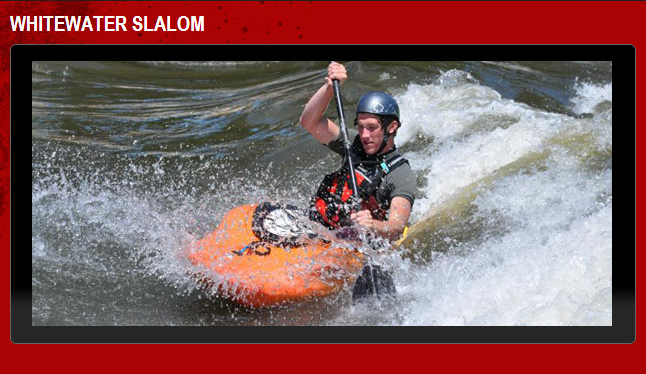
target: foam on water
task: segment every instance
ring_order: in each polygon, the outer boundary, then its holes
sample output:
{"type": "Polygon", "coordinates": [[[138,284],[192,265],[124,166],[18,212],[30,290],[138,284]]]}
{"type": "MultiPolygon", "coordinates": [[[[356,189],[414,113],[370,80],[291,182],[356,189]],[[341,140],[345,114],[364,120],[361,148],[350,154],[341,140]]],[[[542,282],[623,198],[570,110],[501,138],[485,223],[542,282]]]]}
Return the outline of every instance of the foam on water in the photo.
{"type": "Polygon", "coordinates": [[[599,174],[591,175],[584,171],[550,165],[554,168],[533,174],[520,174],[498,180],[490,190],[478,196],[475,202],[478,217],[486,219],[492,217],[504,222],[506,233],[492,237],[480,243],[456,243],[450,252],[437,254],[430,264],[416,265],[406,262],[389,262],[396,268],[395,279],[398,290],[398,306],[354,307],[352,313],[336,320],[337,324],[349,324],[367,320],[376,325],[507,326],[530,325],[537,326],[612,325],[612,170],[607,170],[599,174]]]}
{"type": "MultiPolygon", "coordinates": [[[[401,104],[401,112],[406,124],[400,131],[397,140],[399,146],[420,138],[431,138],[432,143],[420,151],[411,152],[407,156],[415,161],[412,165],[413,169],[427,175],[427,185],[424,189],[422,198],[416,201],[415,218],[424,214],[462,188],[475,182],[518,159],[529,154],[544,151],[557,136],[568,137],[584,134],[591,134],[598,148],[611,148],[611,108],[601,113],[597,119],[575,119],[564,115],[544,112],[512,100],[502,99],[498,93],[492,89],[478,84],[466,73],[451,71],[438,80],[438,84],[423,86],[411,84],[405,92],[397,97],[401,104]]],[[[605,87],[601,95],[597,89],[585,89],[574,98],[579,102],[596,103],[608,94],[605,87]],[[592,93],[591,97],[585,93],[592,93]]]]}
{"type": "Polygon", "coordinates": [[[402,145],[416,137],[425,138],[430,138],[441,141],[470,130],[472,126],[483,125],[477,122],[480,116],[493,113],[502,117],[509,110],[512,117],[518,106],[506,106],[499,93],[487,87],[477,84],[469,74],[459,71],[451,70],[438,79],[436,84],[426,85],[410,84],[404,93],[395,96],[399,103],[403,125],[397,136],[397,145],[402,145]]]}
{"type": "MultiPolygon", "coordinates": [[[[346,306],[336,317],[315,323],[338,325],[608,325],[612,323],[612,163],[612,99],[612,86],[576,82],[571,102],[575,116],[550,112],[508,99],[465,72],[451,69],[429,84],[413,82],[395,96],[400,104],[403,124],[396,139],[421,183],[410,223],[423,225],[438,212],[451,212],[448,220],[437,223],[444,252],[411,242],[399,253],[381,254],[378,261],[391,270],[399,293],[393,302],[346,306]],[[413,262],[402,254],[433,250],[432,261],[413,262]],[[441,231],[450,225],[451,233],[441,231]]],[[[305,176],[289,185],[271,179],[271,169],[264,175],[230,176],[228,167],[211,165],[219,160],[178,151],[156,159],[152,154],[119,157],[115,162],[103,164],[96,158],[58,149],[39,152],[32,162],[32,267],[39,272],[31,281],[37,285],[34,307],[41,325],[57,314],[50,295],[67,298],[65,315],[54,321],[63,324],[180,324],[188,321],[163,309],[144,316],[119,317],[130,306],[119,304],[119,289],[129,289],[125,296],[131,307],[156,298],[161,284],[174,296],[182,297],[196,290],[184,252],[188,245],[216,227],[222,214],[237,205],[270,200],[303,205],[308,199],[305,186],[331,166],[319,163],[303,171],[305,176]],[[79,314],[82,304],[95,302],[82,296],[89,288],[101,290],[96,306],[113,299],[104,316],[87,317],[79,314]],[[61,286],[62,280],[78,287],[77,293],[60,290],[39,295],[39,290],[61,286]],[[67,165],[65,159],[82,159],[95,170],[81,171],[67,165]]],[[[394,74],[382,73],[380,80],[394,80],[394,74]]],[[[186,323],[200,323],[203,315],[186,323]]],[[[221,116],[224,109],[213,110],[221,116]]]]}
{"type": "Polygon", "coordinates": [[[576,95],[571,100],[574,112],[579,114],[590,113],[598,114],[607,108],[608,104],[612,105],[612,82],[605,85],[599,85],[582,82],[578,82],[575,87],[576,95]],[[602,106],[606,103],[606,107],[602,106]]]}
{"type": "Polygon", "coordinates": [[[422,197],[416,201],[413,222],[418,222],[453,203],[451,196],[487,178],[489,183],[481,188],[470,206],[471,214],[457,229],[469,232],[471,223],[478,220],[494,220],[502,228],[495,236],[484,235],[481,242],[455,242],[449,237],[444,238],[451,244],[448,253],[436,254],[430,264],[415,265],[396,283],[408,311],[402,316],[404,325],[610,325],[612,321],[612,168],[590,167],[590,158],[612,156],[612,108],[598,105],[611,99],[611,86],[577,85],[577,96],[572,100],[580,112],[597,107],[594,118],[575,118],[560,114],[548,113],[500,97],[495,91],[475,83],[465,73],[449,72],[450,83],[437,82],[428,86],[412,85],[398,97],[406,123],[398,140],[403,144],[418,138],[432,138],[425,148],[408,153],[415,171],[426,176],[427,182],[421,191],[422,197]],[[495,175],[496,171],[532,153],[546,155],[514,173],[495,175]],[[455,76],[466,78],[456,83],[455,76]]]}

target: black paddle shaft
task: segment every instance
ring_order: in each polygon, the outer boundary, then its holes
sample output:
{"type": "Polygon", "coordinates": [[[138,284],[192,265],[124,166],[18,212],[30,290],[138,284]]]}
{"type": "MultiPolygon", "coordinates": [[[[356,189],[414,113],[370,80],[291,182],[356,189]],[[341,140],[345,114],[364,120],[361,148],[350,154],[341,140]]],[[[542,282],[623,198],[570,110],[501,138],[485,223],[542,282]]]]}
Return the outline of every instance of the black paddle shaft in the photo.
{"type": "Polygon", "coordinates": [[[342,134],[345,154],[349,168],[352,184],[354,201],[352,205],[356,210],[359,210],[359,197],[356,179],[352,158],[352,154],[350,148],[350,143],[345,120],[343,106],[341,97],[339,80],[334,79],[333,83],[336,101],[337,110],[340,123],[340,129],[342,134]]]}

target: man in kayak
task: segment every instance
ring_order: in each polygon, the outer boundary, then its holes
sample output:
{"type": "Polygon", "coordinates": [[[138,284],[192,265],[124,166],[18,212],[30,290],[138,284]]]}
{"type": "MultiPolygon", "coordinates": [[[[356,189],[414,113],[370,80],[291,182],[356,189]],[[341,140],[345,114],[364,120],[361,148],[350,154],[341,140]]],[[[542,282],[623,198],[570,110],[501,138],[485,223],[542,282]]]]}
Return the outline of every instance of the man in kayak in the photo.
{"type": "MultiPolygon", "coordinates": [[[[415,199],[416,179],[408,163],[397,151],[394,138],[401,124],[398,105],[392,96],[382,92],[370,92],[361,97],[358,103],[354,122],[356,129],[348,129],[349,139],[354,139],[350,149],[362,206],[357,212],[351,209],[352,186],[347,162],[338,170],[333,173],[326,175],[311,203],[310,218],[331,229],[340,229],[351,226],[362,228],[374,237],[395,241],[403,235],[415,199]]],[[[301,125],[316,139],[338,154],[345,155],[340,127],[323,115],[334,95],[333,80],[338,80],[341,85],[347,78],[347,71],[343,65],[333,62],[328,67],[326,82],[311,98],[306,105],[300,118],[301,125]]],[[[353,299],[371,293],[395,293],[395,288],[390,277],[377,266],[368,265],[354,287],[353,299]]]]}

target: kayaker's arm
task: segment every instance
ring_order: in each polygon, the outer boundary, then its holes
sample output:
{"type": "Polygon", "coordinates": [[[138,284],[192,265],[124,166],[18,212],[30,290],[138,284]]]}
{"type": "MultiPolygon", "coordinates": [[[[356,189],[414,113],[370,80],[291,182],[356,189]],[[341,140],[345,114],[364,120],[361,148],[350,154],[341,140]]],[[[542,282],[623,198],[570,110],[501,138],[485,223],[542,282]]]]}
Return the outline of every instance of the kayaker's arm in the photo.
{"type": "Polygon", "coordinates": [[[337,79],[342,84],[347,78],[347,73],[343,65],[333,62],[328,67],[328,74],[326,78],[326,83],[310,98],[303,111],[300,118],[300,125],[304,128],[316,139],[322,143],[327,144],[331,141],[339,138],[339,126],[325,116],[324,115],[330,102],[334,95],[334,90],[332,80],[337,79]]]}
{"type": "Polygon", "coordinates": [[[411,210],[411,204],[409,200],[403,197],[396,196],[392,199],[389,214],[389,219],[386,221],[381,221],[373,219],[369,211],[365,210],[352,214],[351,218],[355,223],[372,231],[376,234],[392,241],[395,241],[399,239],[403,233],[409,218],[411,210]]]}

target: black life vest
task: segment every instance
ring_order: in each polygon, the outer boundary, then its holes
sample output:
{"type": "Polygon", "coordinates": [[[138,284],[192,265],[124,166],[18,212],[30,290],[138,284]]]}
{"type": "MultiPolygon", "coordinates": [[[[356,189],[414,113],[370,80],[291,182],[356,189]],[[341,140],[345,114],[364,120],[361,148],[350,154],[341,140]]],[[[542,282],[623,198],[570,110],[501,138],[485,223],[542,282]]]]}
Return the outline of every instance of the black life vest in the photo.
{"type": "MultiPolygon", "coordinates": [[[[352,205],[350,200],[353,195],[352,184],[347,160],[341,169],[325,176],[310,204],[310,219],[320,223],[331,229],[350,225],[349,218],[352,211],[352,205]]],[[[389,202],[378,203],[376,196],[378,188],[387,174],[408,161],[398,154],[392,154],[376,158],[360,161],[354,168],[357,185],[361,202],[361,208],[369,210],[373,218],[379,220],[386,220],[389,202]]]]}

